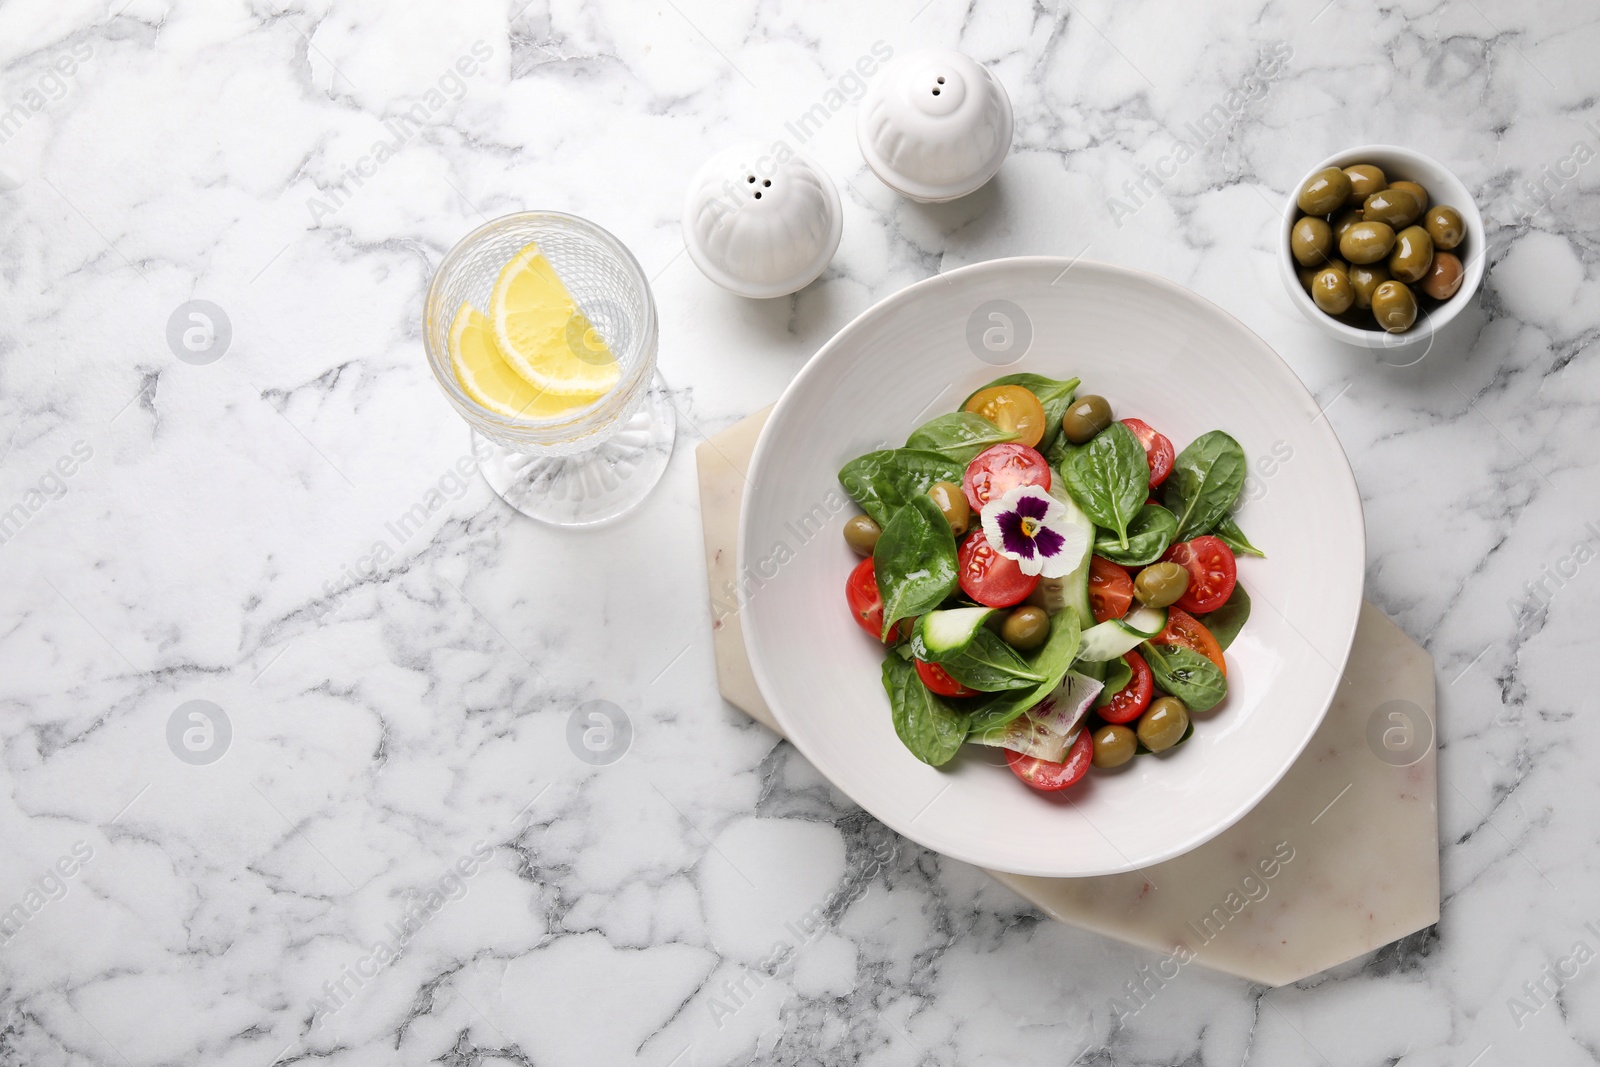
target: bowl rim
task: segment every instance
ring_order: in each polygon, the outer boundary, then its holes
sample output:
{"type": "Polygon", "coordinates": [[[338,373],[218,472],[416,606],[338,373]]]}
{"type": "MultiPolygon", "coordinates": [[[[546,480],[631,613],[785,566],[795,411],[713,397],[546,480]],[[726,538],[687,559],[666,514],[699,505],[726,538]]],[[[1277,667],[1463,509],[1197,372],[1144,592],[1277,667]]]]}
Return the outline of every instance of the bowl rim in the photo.
{"type": "MultiPolygon", "coordinates": [[[[1340,635],[1335,677],[1294,748],[1294,755],[1268,775],[1237,809],[1213,826],[1155,854],[1093,870],[1076,870],[1066,875],[1053,868],[1023,864],[999,864],[961,849],[930,843],[907,823],[887,818],[860,801],[851,790],[825,773],[798,739],[781,702],[766,695],[775,688],[759,642],[752,638],[752,617],[746,583],[736,582],[741,637],[756,685],[786,739],[832,784],[862,809],[899,834],[939,854],[989,870],[1032,877],[1099,877],[1141,869],[1184,855],[1221,835],[1254,809],[1300,759],[1323,722],[1339,690],[1349,660],[1365,594],[1355,597],[1355,606],[1340,635]]],[[[913,283],[869,306],[841,327],[800,369],[771,409],[755,445],[745,474],[750,487],[761,484],[759,473],[768,452],[774,448],[774,428],[798,394],[798,386],[821,373],[825,357],[866,320],[920,298],[927,291],[949,286],[954,279],[1011,269],[1041,268],[1066,272],[1082,266],[1144,282],[1229,321],[1252,338],[1273,357],[1310,406],[1316,407],[1315,399],[1288,361],[1237,316],[1196,292],[1156,273],[1095,260],[1038,255],[999,258],[966,265],[913,283]]],[[[1322,428],[1343,464],[1337,469],[1338,480],[1328,491],[1336,490],[1354,514],[1363,573],[1367,546],[1364,510],[1349,457],[1336,433],[1326,426],[1322,428]]],[[[735,562],[736,574],[743,573],[750,530],[749,495],[741,501],[735,562]]]]}
{"type": "MultiPolygon", "coordinates": [[[[1432,336],[1454,319],[1479,290],[1487,258],[1487,242],[1482,215],[1471,190],[1454,171],[1433,157],[1414,149],[1390,144],[1367,144],[1335,152],[1306,171],[1293,185],[1285,199],[1278,245],[1279,273],[1291,300],[1308,319],[1338,340],[1361,347],[1376,349],[1397,349],[1432,340],[1432,336]],[[1367,161],[1378,154],[1404,159],[1407,164],[1436,169],[1450,178],[1465,194],[1463,204],[1449,203],[1463,213],[1469,238],[1475,238],[1479,247],[1465,265],[1465,275],[1459,292],[1432,312],[1426,312],[1412,329],[1400,334],[1359,328],[1340,322],[1323,312],[1300,285],[1290,247],[1290,237],[1294,223],[1301,214],[1296,201],[1304,182],[1319,171],[1332,166],[1344,167],[1367,161]]],[[[1437,203],[1438,199],[1430,189],[1430,197],[1437,203]]]]}

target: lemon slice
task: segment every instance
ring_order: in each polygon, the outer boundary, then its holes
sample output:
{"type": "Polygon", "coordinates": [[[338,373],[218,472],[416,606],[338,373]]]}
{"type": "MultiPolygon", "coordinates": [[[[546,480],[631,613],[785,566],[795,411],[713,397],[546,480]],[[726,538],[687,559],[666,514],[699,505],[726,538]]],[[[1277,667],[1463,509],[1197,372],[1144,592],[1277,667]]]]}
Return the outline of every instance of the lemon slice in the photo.
{"type": "Polygon", "coordinates": [[[538,389],[514,371],[502,357],[496,345],[488,317],[464,301],[453,321],[449,337],[450,364],[464,391],[478,404],[501,415],[525,418],[548,418],[596,400],[604,390],[580,394],[554,394],[538,389]]]}
{"type": "Polygon", "coordinates": [[[488,318],[492,325],[494,339],[505,362],[533,387],[556,396],[583,396],[591,399],[615,386],[621,374],[616,360],[603,339],[577,307],[574,300],[536,244],[531,243],[518,252],[501,271],[491,295],[488,318]]]}

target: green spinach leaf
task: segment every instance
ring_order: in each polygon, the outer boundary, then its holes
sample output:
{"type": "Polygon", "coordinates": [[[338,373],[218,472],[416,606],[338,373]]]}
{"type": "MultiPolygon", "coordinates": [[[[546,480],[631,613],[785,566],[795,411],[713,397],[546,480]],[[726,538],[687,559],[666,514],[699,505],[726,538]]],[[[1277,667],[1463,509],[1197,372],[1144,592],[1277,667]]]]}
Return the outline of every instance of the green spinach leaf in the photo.
{"type": "Polygon", "coordinates": [[[1164,504],[1177,517],[1178,527],[1174,540],[1183,541],[1206,533],[1232,508],[1238,497],[1247,473],[1245,453],[1236,440],[1223,431],[1211,431],[1198,438],[1177,455],[1173,469],[1165,485],[1164,504]]]}
{"type": "Polygon", "coordinates": [[[1028,666],[1044,679],[1033,687],[998,694],[970,710],[974,729],[991,729],[1007,724],[1040,702],[1058,687],[1070,668],[1080,645],[1081,631],[1076,614],[1070,608],[1051,616],[1051,631],[1044,644],[1029,657],[1028,666]]]}
{"type": "Polygon", "coordinates": [[[1252,555],[1266,559],[1266,554],[1250,542],[1230,512],[1222,516],[1215,524],[1210,532],[1224,542],[1237,555],[1252,555]]]}
{"type": "Polygon", "coordinates": [[[1118,546],[1125,551],[1129,549],[1128,527],[1147,498],[1149,469],[1145,451],[1129,429],[1120,422],[1114,422],[1085,446],[1069,453],[1061,465],[1061,473],[1067,489],[1074,500],[1096,524],[1116,533],[1118,546]]]}
{"type": "Polygon", "coordinates": [[[1197,616],[1198,620],[1209,630],[1223,650],[1228,648],[1246,623],[1251,611],[1251,601],[1242,584],[1236,584],[1232,593],[1222,606],[1211,612],[1197,616]]]}
{"type": "Polygon", "coordinates": [[[895,512],[883,529],[873,554],[876,581],[884,606],[883,636],[887,637],[896,621],[934,609],[956,588],[958,581],[956,545],[949,522],[929,495],[923,493],[916,496],[895,512]]]}
{"type": "Polygon", "coordinates": [[[906,443],[908,449],[939,453],[964,466],[982,451],[995,444],[1012,441],[1021,435],[1014,431],[1005,431],[980,415],[964,411],[945,413],[926,422],[911,434],[906,443]]]}
{"type": "Polygon", "coordinates": [[[983,692],[997,692],[1032,688],[1044,679],[1009,645],[988,629],[980,628],[971,643],[962,649],[939,658],[937,662],[952,678],[964,685],[983,692]]]}
{"type": "Polygon", "coordinates": [[[1140,649],[1152,672],[1155,685],[1178,698],[1192,711],[1206,711],[1221,701],[1227,694],[1227,683],[1222,673],[1208,658],[1183,646],[1145,642],[1140,649]]]}
{"type": "Polygon", "coordinates": [[[1046,454],[1060,435],[1062,419],[1075,396],[1080,379],[1057,380],[1031,373],[1015,373],[995,379],[974,392],[1000,385],[1019,385],[1034,393],[1044,409],[1046,430],[1037,449],[1046,454]]]}
{"type": "Polygon", "coordinates": [[[1144,566],[1159,560],[1169,547],[1177,528],[1177,521],[1170,511],[1159,505],[1147,504],[1141,508],[1128,527],[1127,549],[1120,547],[1115,539],[1107,535],[1098,535],[1095,542],[1094,552],[1115,563],[1126,566],[1144,566]]]}
{"type": "Polygon", "coordinates": [[[892,449],[872,452],[852,460],[841,469],[839,479],[849,494],[881,527],[886,526],[899,508],[917,496],[924,496],[936,481],[961,482],[964,466],[939,453],[910,449],[892,449]]]}
{"type": "Polygon", "coordinates": [[[949,761],[960,748],[970,729],[969,717],[926,688],[910,662],[890,652],[885,658],[882,669],[882,680],[890,701],[893,724],[897,735],[916,758],[932,766],[939,766],[949,761]]]}

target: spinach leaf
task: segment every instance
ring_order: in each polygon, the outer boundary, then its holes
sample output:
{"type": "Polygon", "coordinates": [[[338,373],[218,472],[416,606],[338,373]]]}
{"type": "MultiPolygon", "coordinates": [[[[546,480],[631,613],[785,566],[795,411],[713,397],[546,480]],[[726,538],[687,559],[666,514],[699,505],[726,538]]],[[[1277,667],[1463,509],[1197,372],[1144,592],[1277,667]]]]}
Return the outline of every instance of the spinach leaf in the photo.
{"type": "Polygon", "coordinates": [[[974,729],[992,729],[1009,723],[1044,699],[1058,687],[1070,668],[1080,646],[1081,632],[1076,614],[1070,608],[1051,617],[1051,631],[1045,643],[1029,659],[1029,667],[1044,678],[1034,687],[999,694],[970,709],[974,729]]]}
{"type": "Polygon", "coordinates": [[[992,445],[1015,440],[1020,434],[1015,431],[1006,431],[979,415],[964,410],[940,415],[925,423],[911,434],[906,443],[908,449],[939,453],[964,466],[970,463],[975,456],[992,445]]]}
{"type": "Polygon", "coordinates": [[[1232,594],[1222,606],[1209,613],[1197,616],[1198,620],[1208,629],[1223,650],[1228,648],[1246,623],[1251,611],[1251,601],[1242,584],[1236,584],[1232,594]]]}
{"type": "Polygon", "coordinates": [[[1123,657],[1120,656],[1101,664],[1104,670],[1104,687],[1096,702],[1097,707],[1107,706],[1114,696],[1131,683],[1133,674],[1132,669],[1123,657]]]}
{"type": "Polygon", "coordinates": [[[1227,694],[1227,682],[1221,672],[1208,658],[1183,646],[1145,642],[1141,649],[1157,686],[1178,698],[1192,711],[1205,711],[1219,703],[1227,694]]]}
{"type": "Polygon", "coordinates": [[[1231,513],[1222,515],[1210,532],[1221,540],[1237,555],[1252,555],[1266,559],[1265,553],[1251,543],[1238,525],[1231,513]]]}
{"type": "Polygon", "coordinates": [[[1235,504],[1247,474],[1245,452],[1236,440],[1223,431],[1211,431],[1198,438],[1177,455],[1173,469],[1165,485],[1164,504],[1178,519],[1177,541],[1183,541],[1207,533],[1235,504]]]}
{"type": "Polygon", "coordinates": [[[929,690],[918,677],[913,664],[891,652],[885,658],[882,669],[882,680],[890,701],[893,724],[897,735],[916,758],[932,766],[940,766],[953,758],[969,732],[969,717],[929,690]]]}
{"type": "Polygon", "coordinates": [[[1158,505],[1148,504],[1141,508],[1128,527],[1128,545],[1126,549],[1119,547],[1115,539],[1107,535],[1097,535],[1093,552],[1115,563],[1126,566],[1142,566],[1158,561],[1170,545],[1177,528],[1177,522],[1170,511],[1158,505]]]}
{"type": "Polygon", "coordinates": [[[883,636],[887,637],[897,620],[935,609],[956,587],[958,579],[956,546],[949,522],[930,496],[923,492],[896,511],[883,529],[873,554],[876,581],[884,606],[883,636]]]}
{"type": "Polygon", "coordinates": [[[838,478],[851,497],[882,527],[887,525],[896,511],[914,497],[926,495],[929,488],[937,481],[961,482],[965,466],[939,453],[910,449],[892,449],[872,452],[852,460],[841,469],[838,478]]]}
{"type": "Polygon", "coordinates": [[[1045,433],[1037,448],[1046,453],[1060,435],[1062,419],[1075,396],[1080,379],[1057,380],[1031,373],[1014,373],[993,380],[976,391],[1002,385],[1019,385],[1034,393],[1045,411],[1045,433]]]}
{"type": "Polygon", "coordinates": [[[953,679],[970,688],[985,692],[997,692],[1032,688],[1044,680],[1019,654],[989,629],[979,628],[968,646],[936,660],[953,679]]]}
{"type": "Polygon", "coordinates": [[[1061,465],[1061,473],[1069,494],[1097,525],[1116,533],[1118,546],[1125,551],[1129,549],[1128,527],[1147,497],[1149,469],[1145,451],[1129,429],[1120,422],[1114,422],[1085,446],[1069,453],[1061,465]]]}

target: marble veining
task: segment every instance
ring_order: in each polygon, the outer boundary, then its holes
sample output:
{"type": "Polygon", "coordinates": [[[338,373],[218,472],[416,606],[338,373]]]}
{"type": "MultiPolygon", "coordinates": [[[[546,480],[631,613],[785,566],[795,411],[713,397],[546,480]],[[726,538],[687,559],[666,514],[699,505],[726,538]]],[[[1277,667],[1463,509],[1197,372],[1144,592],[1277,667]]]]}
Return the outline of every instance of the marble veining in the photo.
{"type": "Polygon", "coordinates": [[[1600,1050],[1593,811],[1600,796],[1587,676],[1597,575],[1600,294],[1600,19],[1580,1],[990,2],[379,3],[11,0],[0,17],[0,554],[5,576],[0,624],[0,1062],[24,1064],[843,1064],[1588,1064],[1600,1050]],[[1306,380],[1349,453],[1367,513],[1367,598],[1427,647],[1438,663],[1443,914],[1436,928],[1276,991],[1190,967],[1133,1019],[1118,1018],[1113,998],[1156,955],[1053,922],[981,873],[889,838],[787,747],[716,697],[691,445],[773,400],[811,352],[854,314],[909,282],[986,257],[1032,253],[1085,256],[1151,270],[1196,289],[1258,330],[1306,380]],[[427,374],[417,320],[430,271],[453,242],[488,216],[552,206],[590,217],[622,237],[652,276],[682,442],[657,493],[628,520],[581,536],[536,527],[498,502],[471,469],[468,435],[427,374]],[[1276,276],[1277,207],[1304,168],[1332,151],[1367,141],[1407,144],[1447,162],[1475,192],[1490,225],[1482,298],[1415,363],[1398,367],[1323,338],[1284,300],[1276,276]],[[716,149],[750,138],[806,150],[840,185],[845,234],[831,267],[794,298],[747,302],[711,286],[684,254],[679,219],[685,181],[716,149]],[[960,48],[996,71],[1017,113],[1014,149],[995,182],[950,205],[909,204],[872,177],[854,145],[864,58],[934,46],[960,48]]]}

